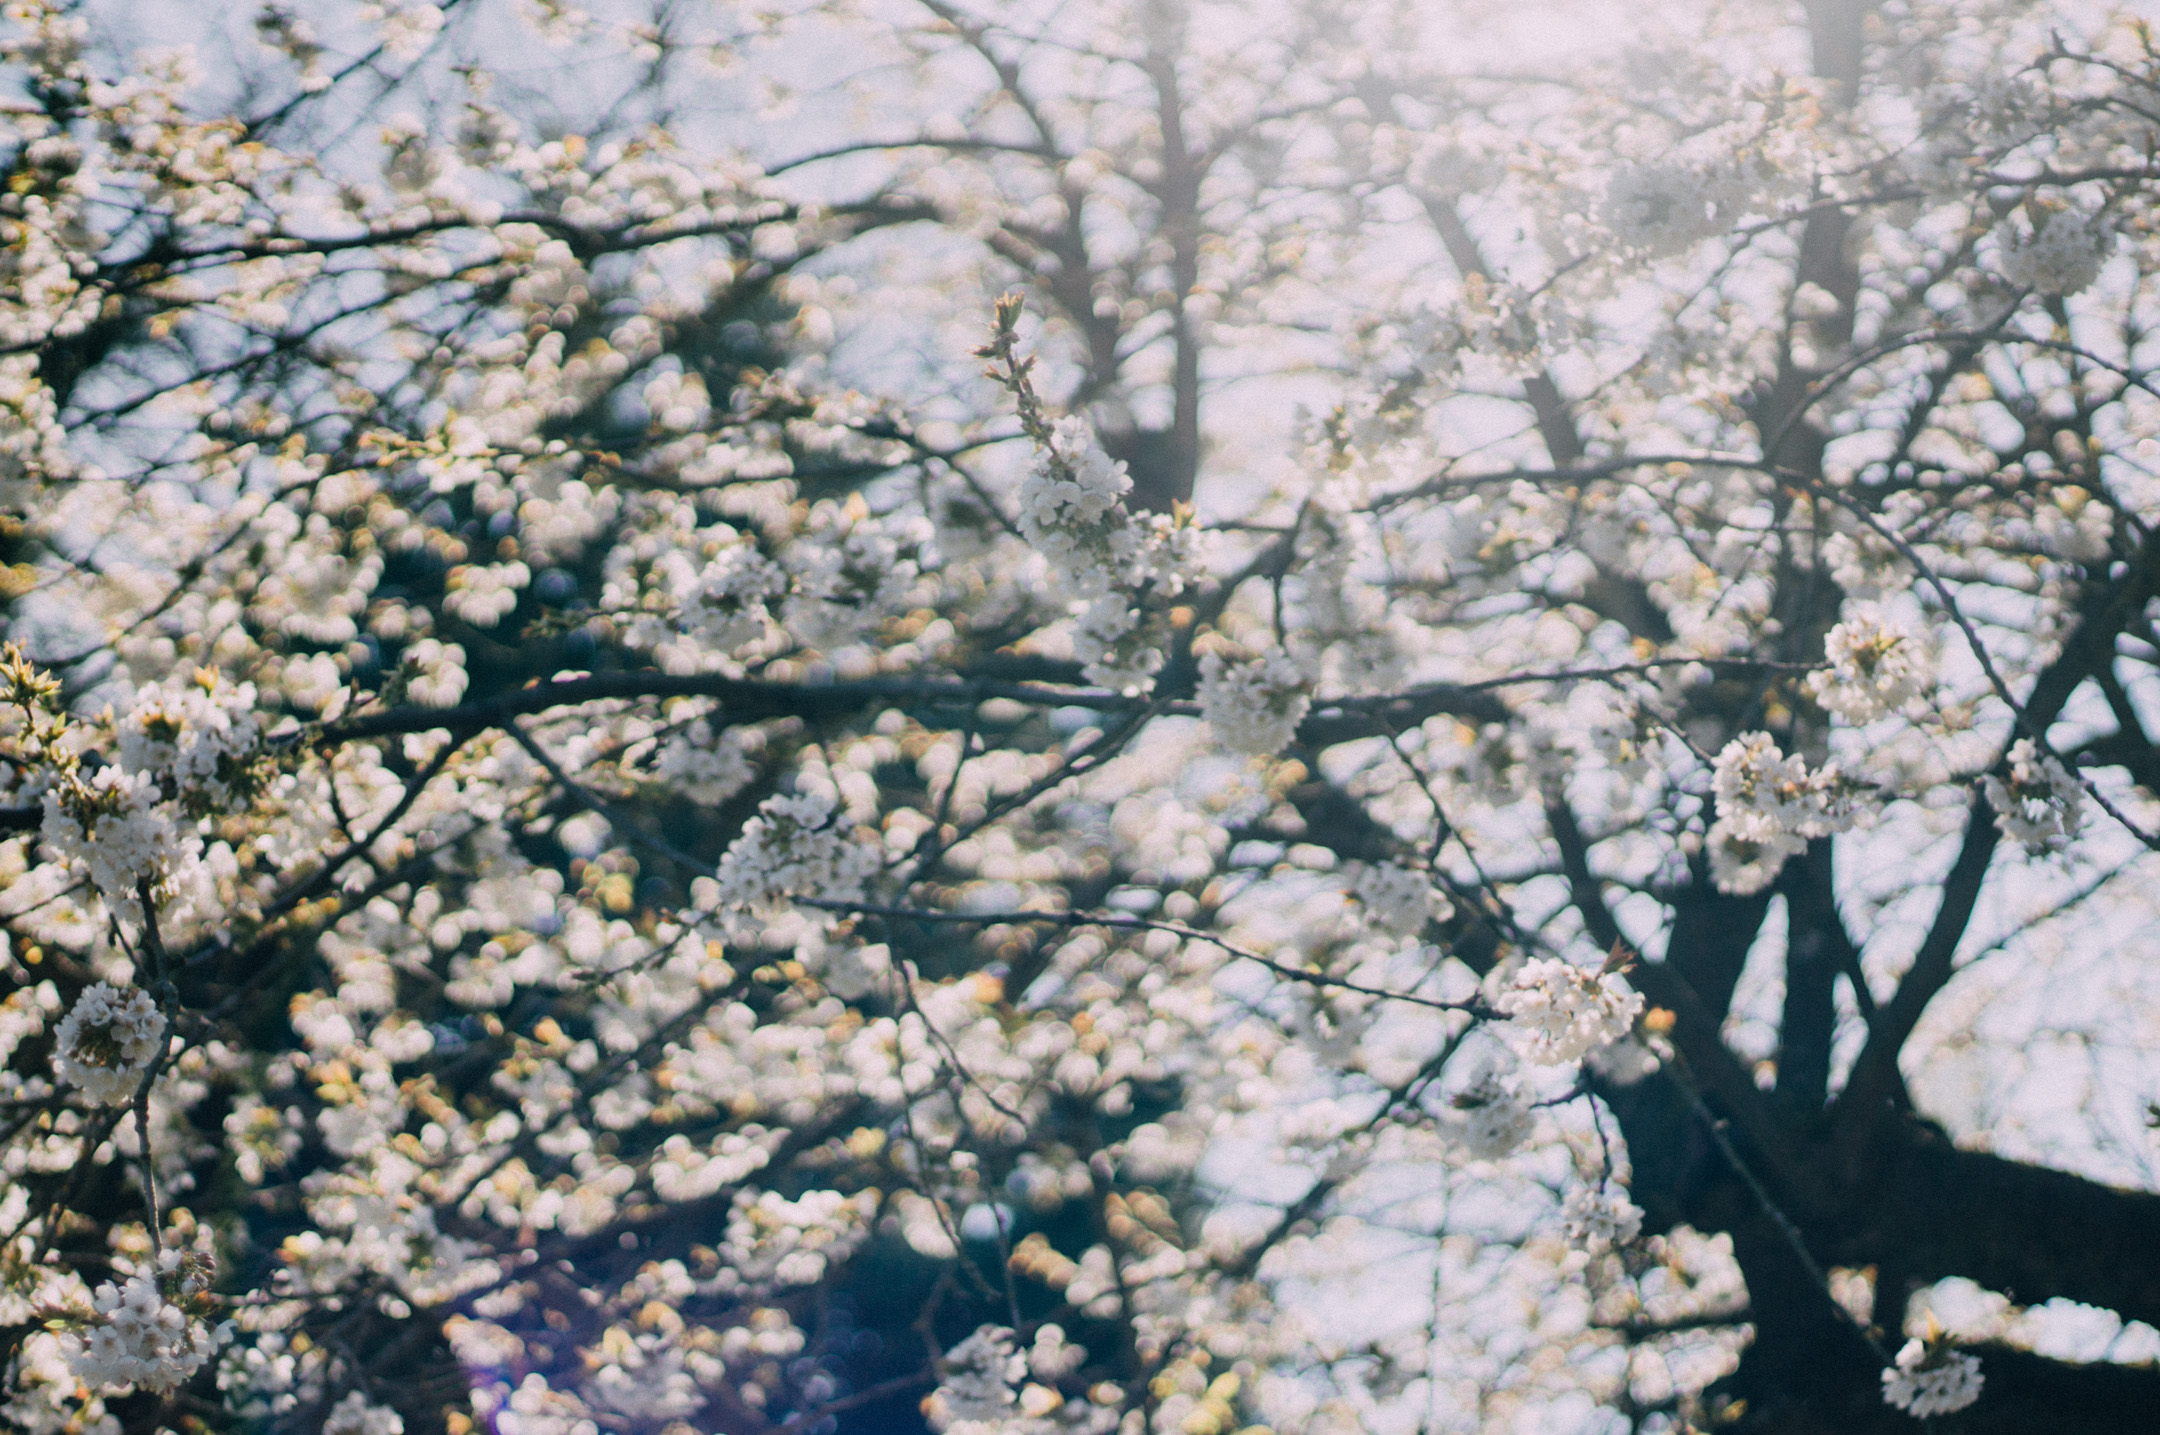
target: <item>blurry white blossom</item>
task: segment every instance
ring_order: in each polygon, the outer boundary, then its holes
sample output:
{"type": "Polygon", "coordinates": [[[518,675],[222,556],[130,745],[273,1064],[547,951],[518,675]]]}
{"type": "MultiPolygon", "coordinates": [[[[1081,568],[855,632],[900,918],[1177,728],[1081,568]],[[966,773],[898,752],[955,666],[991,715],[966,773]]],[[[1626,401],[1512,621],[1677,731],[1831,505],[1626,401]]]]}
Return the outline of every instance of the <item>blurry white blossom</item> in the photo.
{"type": "Polygon", "coordinates": [[[1930,1351],[1927,1343],[1915,1337],[1899,1351],[1894,1365],[1881,1372],[1885,1402],[1921,1420],[1963,1409],[1977,1402],[1984,1380],[1977,1357],[1945,1347],[1930,1351]]]}
{"type": "Polygon", "coordinates": [[[2004,274],[2013,284],[2051,296],[2063,297],[2076,294],[2095,282],[2113,245],[2113,236],[2097,221],[2077,211],[2065,209],[2051,213],[2027,235],[2007,241],[2001,259],[2004,274]]]}
{"type": "Polygon", "coordinates": [[[949,1350],[939,1363],[940,1382],[922,1405],[932,1429],[946,1435],[991,1435],[1016,1413],[1017,1387],[1028,1374],[1027,1358],[1013,1349],[1013,1333],[1009,1328],[985,1325],[949,1350]]]}
{"type": "Polygon", "coordinates": [[[531,570],[523,562],[514,561],[501,564],[462,566],[449,575],[444,602],[445,610],[476,627],[493,628],[516,608],[520,593],[531,581],[531,570]]]}
{"type": "Polygon", "coordinates": [[[405,1426],[401,1416],[394,1409],[369,1402],[360,1391],[351,1391],[329,1409],[320,1435],[404,1435],[405,1426]]]}
{"type": "Polygon", "coordinates": [[[1474,1158],[1491,1160],[1507,1156],[1521,1147],[1534,1131],[1535,1117],[1523,1094],[1497,1071],[1487,1070],[1450,1101],[1452,1112],[1448,1126],[1474,1158]]]}
{"type": "Polygon", "coordinates": [[[1644,1213],[1621,1191],[1581,1186],[1571,1191],[1563,1204],[1562,1217],[1563,1231],[1570,1246],[1589,1254],[1597,1255],[1635,1240],[1640,1233],[1644,1213]]]}
{"type": "Polygon", "coordinates": [[[1406,937],[1421,934],[1429,920],[1445,921],[1453,912],[1452,904],[1427,873],[1394,863],[1369,863],[1359,877],[1355,891],[1371,921],[1386,930],[1406,937]]]}
{"type": "Polygon", "coordinates": [[[405,660],[411,671],[406,692],[413,703],[424,707],[446,708],[455,706],[463,696],[468,684],[464,650],[460,645],[429,638],[415,643],[406,651],[405,660]]]}
{"type": "Polygon", "coordinates": [[[1768,888],[1777,878],[1787,860],[1805,850],[1806,843],[1797,836],[1779,832],[1760,837],[1743,836],[1733,823],[1721,820],[1713,824],[1705,836],[1713,883],[1721,893],[1739,896],[1752,895],[1768,888]]]}
{"type": "Polygon", "coordinates": [[[1984,779],[1983,787],[2002,831],[2016,840],[2030,855],[2063,849],[2075,837],[2082,824],[2085,795],[2074,777],[2055,756],[2042,754],[2031,739],[2020,739],[2008,751],[2009,775],[1990,773],[1984,779]]]}
{"type": "Polygon", "coordinates": [[[1721,224],[1717,197],[1705,174],[1690,166],[1666,161],[1647,161],[1625,165],[1610,178],[1599,212],[1599,219],[1621,244],[1653,257],[1672,255],[1719,230],[1721,224]]]}

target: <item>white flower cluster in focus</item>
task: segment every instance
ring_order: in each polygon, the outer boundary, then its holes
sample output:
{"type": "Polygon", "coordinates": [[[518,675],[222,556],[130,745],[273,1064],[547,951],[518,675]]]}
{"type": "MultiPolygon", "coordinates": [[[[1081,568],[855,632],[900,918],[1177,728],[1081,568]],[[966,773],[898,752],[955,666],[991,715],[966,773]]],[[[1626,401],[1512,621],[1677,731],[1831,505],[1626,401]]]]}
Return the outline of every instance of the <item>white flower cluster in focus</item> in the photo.
{"type": "Polygon", "coordinates": [[[1713,765],[1713,785],[1719,816],[1707,835],[1714,881],[1720,890],[1736,896],[1757,893],[1774,881],[1786,859],[1804,849],[1806,840],[1848,830],[1868,810],[1866,789],[1845,779],[1834,762],[1810,774],[1801,756],[1785,756],[1768,733],[1754,732],[1737,737],[1720,752],[1713,765]]]}
{"type": "Polygon", "coordinates": [[[110,764],[96,771],[86,782],[72,775],[44,792],[41,837],[65,861],[87,874],[106,904],[134,921],[138,915],[138,888],[143,881],[160,882],[184,856],[185,840],[151,773],[130,773],[110,764]]]}
{"type": "Polygon", "coordinates": [[[1061,573],[1069,575],[1092,569],[1116,573],[1133,557],[1137,538],[1122,501],[1132,484],[1123,462],[1112,460],[1098,443],[1088,423],[1076,417],[1066,417],[1055,424],[1049,442],[1021,486],[1019,524],[1024,535],[1061,573]]]}
{"type": "Polygon", "coordinates": [[[2097,278],[2112,247],[2112,236],[2094,220],[2076,211],[2062,210],[2049,215],[2030,235],[2005,244],[2001,261],[2004,274],[2013,284],[2051,296],[2063,297],[2076,294],[2091,285],[2097,278]]]}
{"type": "Polygon", "coordinates": [[[2002,831],[2017,840],[2028,854],[2036,855],[2065,848],[2082,826],[2084,793],[2070,772],[2053,755],[2042,755],[2030,739],[2021,739],[2008,750],[2009,777],[1989,773],[1983,787],[2002,831]]]}
{"type": "Polygon", "coordinates": [[[1290,742],[1311,704],[1302,675],[1288,655],[1276,650],[1242,660],[1232,660],[1212,651],[1201,658],[1198,694],[1203,716],[1218,739],[1231,750],[1258,755],[1273,755],[1290,742]]]}
{"type": "Polygon", "coordinates": [[[1916,1338],[1907,1342],[1896,1358],[1896,1363],[1882,1372],[1884,1401],[1921,1420],[1963,1409],[1976,1402],[1984,1382],[1977,1357],[1947,1349],[1930,1352],[1926,1343],[1916,1338]]]}
{"type": "Polygon", "coordinates": [[[1618,973],[1589,970],[1553,957],[1526,962],[1495,1002],[1499,1010],[1509,1018],[1509,1036],[1528,1061],[1554,1066],[1577,1060],[1627,1035],[1645,1004],[1618,973]]]}
{"type": "Polygon", "coordinates": [[[762,735],[733,726],[716,731],[707,720],[700,718],[662,741],[651,765],[654,777],[698,803],[716,806],[738,793],[757,776],[757,768],[749,755],[763,742],[762,735]]]}
{"type": "Polygon", "coordinates": [[[168,1300],[160,1276],[177,1280],[183,1257],[170,1248],[161,1254],[159,1274],[134,1273],[122,1285],[108,1281],[95,1288],[93,1321],[83,1334],[68,1338],[68,1366],[80,1381],[95,1388],[129,1387],[162,1394],[186,1382],[215,1351],[219,1341],[207,1325],[168,1300]]]}
{"type": "Polygon", "coordinates": [[[246,795],[237,789],[235,768],[255,749],[262,732],[256,712],[257,692],[253,685],[224,683],[214,672],[204,670],[191,679],[146,685],[138,690],[127,714],[117,722],[117,752],[121,768],[132,773],[149,773],[167,781],[183,795],[199,795],[218,808],[227,808],[246,795]]]}
{"type": "Polygon", "coordinates": [[[1904,709],[1925,696],[1935,676],[1932,655],[1921,638],[1885,618],[1871,605],[1861,604],[1825,638],[1825,655],[1829,667],[1810,676],[1806,688],[1822,708],[1856,726],[1904,709]]]}
{"type": "Polygon", "coordinates": [[[683,625],[702,646],[732,654],[741,647],[765,639],[773,621],[767,601],[785,596],[789,586],[786,573],[747,540],[724,546],[696,577],[696,586],[683,605],[683,625]]]}
{"type": "Polygon", "coordinates": [[[120,988],[101,981],[85,989],[56,1031],[54,1064],[60,1078],[82,1090],[95,1104],[121,1107],[133,1099],[143,1075],[160,1052],[167,1022],[148,993],[136,988],[120,988]]]}
{"type": "Polygon", "coordinates": [[[835,802],[822,792],[768,797],[722,858],[716,873],[721,904],[765,913],[779,909],[792,897],[845,898],[856,895],[876,869],[876,850],[852,840],[834,820],[835,802]]]}
{"type": "Polygon", "coordinates": [[[1144,691],[1161,665],[1165,632],[1161,617],[1135,604],[1132,593],[1146,583],[1158,599],[1172,596],[1182,589],[1190,532],[1159,516],[1136,520],[1123,503],[1132,485],[1124,463],[1110,458],[1084,420],[1069,416],[1056,422],[1021,488],[1019,525],[1028,542],[1043,554],[1074,611],[1073,649],[1087,679],[1127,694],[1144,691]]]}

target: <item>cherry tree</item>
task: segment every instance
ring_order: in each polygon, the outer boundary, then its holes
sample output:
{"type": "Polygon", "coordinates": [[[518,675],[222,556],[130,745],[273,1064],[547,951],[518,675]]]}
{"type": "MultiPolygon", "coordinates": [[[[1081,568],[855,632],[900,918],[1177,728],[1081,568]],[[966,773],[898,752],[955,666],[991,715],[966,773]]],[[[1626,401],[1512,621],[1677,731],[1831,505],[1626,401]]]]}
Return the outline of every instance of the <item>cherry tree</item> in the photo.
{"type": "Polygon", "coordinates": [[[2129,1429],[2155,1387],[2151,1005],[2138,962],[2160,815],[2154,771],[2152,208],[2160,55],[2137,24],[1982,0],[1707,6],[1534,70],[1490,42],[1515,16],[1404,7],[870,6],[734,17],[463,3],[267,8],[246,35],[138,56],[126,21],[54,3],[10,7],[0,310],[8,650],[0,676],[0,1332],[6,1421],[26,1430],[1075,1432],[2129,1429]],[[894,266],[960,254],[937,339],[981,376],[948,393],[864,389],[894,266]],[[775,94],[808,56],[872,56],[835,136],[726,141],[686,93],[775,94]],[[1234,381],[1291,370],[1311,412],[1270,427],[1234,381]],[[507,37],[558,56],[559,93],[484,65],[507,37]]]}

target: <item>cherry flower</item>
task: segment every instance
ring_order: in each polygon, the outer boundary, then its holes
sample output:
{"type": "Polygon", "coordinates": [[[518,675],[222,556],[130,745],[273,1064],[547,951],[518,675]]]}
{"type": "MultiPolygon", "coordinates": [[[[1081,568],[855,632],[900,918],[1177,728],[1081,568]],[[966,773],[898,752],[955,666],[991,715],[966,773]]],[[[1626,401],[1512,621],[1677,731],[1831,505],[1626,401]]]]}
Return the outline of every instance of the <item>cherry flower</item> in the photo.
{"type": "Polygon", "coordinates": [[[103,1282],[94,1291],[92,1316],[82,1333],[68,1336],[68,1366],[80,1380],[94,1387],[132,1388],[157,1393],[169,1392],[187,1381],[217,1350],[222,1337],[168,1296],[177,1294],[190,1303],[208,1287],[181,1252],[169,1249],[162,1252],[153,1271],[132,1274],[122,1282],[103,1282]]]}
{"type": "Polygon", "coordinates": [[[145,1074],[162,1049],[168,1022],[148,993],[136,988],[122,988],[100,981],[85,988],[55,1032],[54,1065],[60,1077],[100,1105],[120,1106],[132,1101],[145,1074]]]}
{"type": "Polygon", "coordinates": [[[1857,726],[1908,708],[1930,691],[1936,674],[1923,640],[1900,624],[1889,620],[1873,605],[1859,604],[1825,636],[1825,656],[1829,667],[1809,677],[1808,691],[1824,709],[1857,726]]]}
{"type": "Polygon", "coordinates": [[[2055,298],[2074,295],[2089,287],[2097,279],[2113,245],[2113,237],[2104,227],[2080,212],[2064,209],[2051,213],[2027,235],[2008,242],[2002,252],[2001,262],[2005,276],[2014,284],[2055,298]]]}
{"type": "Polygon", "coordinates": [[[404,1435],[405,1427],[402,1417],[392,1408],[371,1403],[361,1391],[350,1391],[332,1406],[325,1417],[321,1435],[404,1435]]]}
{"type": "Polygon", "coordinates": [[[1600,1187],[1583,1186],[1571,1191],[1563,1204],[1562,1221],[1563,1231],[1571,1247],[1591,1255],[1600,1255],[1614,1248],[1634,1241],[1640,1233],[1644,1212],[1621,1192],[1600,1187]]]}
{"type": "Polygon", "coordinates": [[[1599,218],[1622,244],[1654,258],[1675,254],[1720,229],[1720,205],[1713,187],[1700,172],[1685,165],[1661,160],[1629,164],[1612,175],[1599,210],[1599,218]]]}
{"type": "Polygon", "coordinates": [[[2009,774],[1989,773],[1982,785],[2001,829],[2019,843],[2028,854],[2040,854],[2064,849],[2076,836],[2082,825],[2085,796],[2079,784],[2059,760],[2042,752],[2031,739],[2019,739],[2008,751],[2009,774]]]}
{"type": "Polygon", "coordinates": [[[1849,829],[1869,808],[1867,791],[1844,778],[1834,762],[1811,773],[1800,755],[1786,756],[1767,733],[1755,732],[1735,739],[1719,752],[1712,769],[1720,821],[1739,837],[1760,842],[1783,836],[1811,838],[1849,829]]]}
{"type": "Polygon", "coordinates": [[[721,904],[768,914],[786,905],[788,898],[802,896],[839,900],[858,895],[876,868],[876,850],[852,840],[835,820],[836,804],[832,798],[818,791],[792,795],[779,794],[765,800],[723,856],[716,875],[721,904]]]}
{"type": "Polygon", "coordinates": [[[1199,696],[1202,714],[1217,737],[1231,750],[1261,755],[1275,754],[1290,742],[1311,704],[1306,682],[1293,661],[1277,649],[1242,660],[1231,659],[1218,652],[1209,652],[1201,658],[1199,696]]]}
{"type": "Polygon", "coordinates": [[[1057,421],[1020,490],[1020,521],[1023,533],[1047,558],[1056,572],[1080,586],[1116,581],[1136,553],[1137,535],[1122,502],[1132,486],[1124,463],[1108,457],[1083,419],[1068,417],[1057,421]]]}
{"type": "Polygon", "coordinates": [[[1900,1349],[1893,1365],[1882,1372],[1884,1402],[1923,1420],[1969,1407],[1978,1400],[1985,1381],[1977,1357],[1944,1346],[1931,1349],[1928,1343],[1915,1337],[1900,1349]]]}
{"type": "Polygon", "coordinates": [[[1470,1155],[1481,1160],[1497,1160],[1516,1152],[1529,1140],[1535,1129],[1535,1116],[1521,1092],[1497,1072],[1489,1070],[1450,1100],[1449,1128],[1470,1155]]]}
{"type": "Polygon", "coordinates": [[[1452,905],[1427,874],[1393,863],[1369,863],[1358,877],[1355,892],[1371,920],[1386,930],[1404,936],[1420,935],[1429,921],[1445,921],[1452,913],[1452,905]]]}
{"type": "Polygon", "coordinates": [[[1629,988],[1619,973],[1591,970],[1557,958],[1542,958],[1525,962],[1495,1000],[1495,1006],[1508,1018],[1507,1035],[1529,1060],[1545,1066],[1571,1063],[1626,1036],[1645,1007],[1641,996],[1629,988]]]}

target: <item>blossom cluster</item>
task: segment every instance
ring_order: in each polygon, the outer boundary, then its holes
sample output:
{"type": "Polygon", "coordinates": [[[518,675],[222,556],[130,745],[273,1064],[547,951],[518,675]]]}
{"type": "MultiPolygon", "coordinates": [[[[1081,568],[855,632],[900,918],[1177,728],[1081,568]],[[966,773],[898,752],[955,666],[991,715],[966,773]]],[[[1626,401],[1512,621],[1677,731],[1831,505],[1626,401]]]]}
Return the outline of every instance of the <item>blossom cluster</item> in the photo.
{"type": "Polygon", "coordinates": [[[1577,1061],[1627,1036],[1644,1007],[1642,996],[1631,989],[1619,973],[1583,968],[1560,958],[1539,958],[1523,963],[1493,1004],[1508,1018],[1508,1034],[1531,1062],[1552,1065],[1577,1061]]]}
{"type": "Polygon", "coordinates": [[[2082,826],[2085,795],[2080,785],[2058,758],[2041,751],[2031,739],[2018,739],[2004,756],[2007,772],[1990,772],[1983,780],[1983,787],[2000,828],[2031,855],[2061,850],[2073,840],[2082,826]]]}
{"type": "Polygon", "coordinates": [[[70,1369],[86,1384],[111,1388],[129,1387],[152,1392],[169,1392],[188,1380],[216,1352],[221,1336],[169,1297],[189,1282],[183,1275],[183,1254],[167,1248],[153,1270],[129,1275],[123,1282],[102,1282],[94,1292],[92,1313],[82,1334],[69,1336],[68,1361],[70,1369]]]}
{"type": "Polygon", "coordinates": [[[1807,840],[1847,830],[1872,810],[1873,794],[1866,786],[1847,778],[1833,761],[1811,772],[1802,756],[1784,754],[1770,734],[1758,732],[1736,738],[1717,754],[1712,773],[1718,816],[1706,835],[1715,882],[1721,891],[1741,896],[1762,890],[1775,880],[1786,859],[1804,849],[1807,840]]]}
{"type": "Polygon", "coordinates": [[[1900,1349],[1893,1365],[1882,1372],[1883,1397],[1885,1402],[1921,1420],[1967,1408],[1978,1400],[1985,1382],[1977,1357],[1948,1347],[1931,1349],[1928,1343],[1915,1337],[1900,1349]]]}
{"type": "Polygon", "coordinates": [[[165,1046],[167,1021],[149,994],[137,988],[121,989],[103,981],[86,987],[55,1030],[54,1065],[60,1077],[100,1105],[124,1105],[134,1099],[144,1077],[165,1046]]]}
{"type": "Polygon", "coordinates": [[[1272,651],[1237,661],[1212,650],[1200,662],[1199,699],[1202,712],[1214,734],[1233,751],[1266,755],[1276,753],[1290,742],[1310,705],[1309,688],[1294,662],[1284,652],[1272,651]]]}

